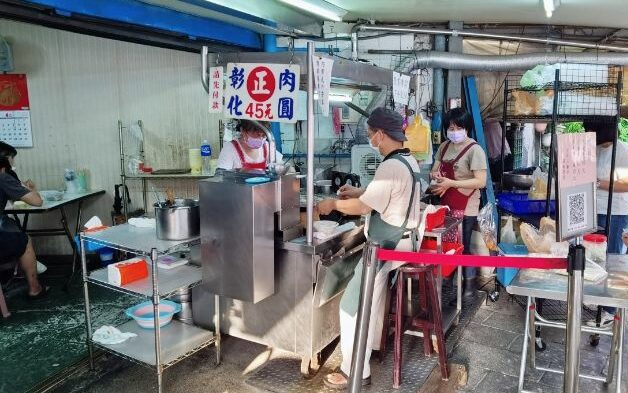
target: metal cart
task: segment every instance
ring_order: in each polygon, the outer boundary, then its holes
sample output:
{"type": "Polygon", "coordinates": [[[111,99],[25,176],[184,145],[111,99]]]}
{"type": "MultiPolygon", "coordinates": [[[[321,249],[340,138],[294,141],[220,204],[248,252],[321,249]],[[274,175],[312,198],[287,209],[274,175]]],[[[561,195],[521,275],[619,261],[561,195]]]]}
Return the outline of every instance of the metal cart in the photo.
{"type": "MultiPolygon", "coordinates": [[[[162,393],[162,373],[168,367],[212,344],[216,345],[216,361],[220,364],[220,335],[219,318],[215,318],[215,333],[174,319],[169,325],[160,328],[158,306],[160,299],[172,296],[179,290],[192,288],[202,282],[202,269],[196,266],[186,265],[171,270],[157,269],[157,256],[174,252],[200,241],[198,237],[182,241],[171,241],[157,240],[154,228],[139,228],[125,224],[109,228],[99,232],[80,234],[80,245],[83,276],[88,350],[91,370],[94,368],[93,357],[93,346],[97,347],[138,364],[156,370],[157,375],[158,391],[162,393]],[[132,338],[121,344],[107,345],[97,343],[92,340],[92,324],[90,308],[88,284],[98,285],[119,292],[152,300],[155,318],[155,330],[140,328],[133,319],[117,327],[122,331],[136,333],[137,337],[132,338]],[[87,274],[85,244],[87,242],[112,248],[122,251],[149,258],[149,277],[121,287],[108,283],[107,268],[102,268],[87,274]]],[[[216,316],[219,311],[219,297],[215,296],[216,316]]]]}
{"type": "MultiPolygon", "coordinates": [[[[625,311],[628,306],[628,256],[622,255],[609,255],[606,266],[608,273],[608,277],[600,283],[592,283],[584,281],[583,292],[583,303],[617,307],[617,311],[612,330],[584,326],[580,327],[583,332],[612,336],[612,341],[607,376],[603,377],[579,374],[581,378],[597,380],[609,384],[613,381],[615,374],[617,379],[616,388],[617,393],[621,393],[621,383],[625,311]]],[[[536,312],[535,298],[551,299],[563,301],[567,301],[567,277],[558,275],[550,271],[527,270],[523,269],[507,288],[508,293],[527,297],[527,303],[523,345],[519,379],[518,392],[524,392],[524,379],[527,361],[531,368],[552,373],[563,374],[562,370],[537,366],[535,362],[535,328],[539,326],[562,329],[566,329],[566,324],[544,319],[536,312]]]]}

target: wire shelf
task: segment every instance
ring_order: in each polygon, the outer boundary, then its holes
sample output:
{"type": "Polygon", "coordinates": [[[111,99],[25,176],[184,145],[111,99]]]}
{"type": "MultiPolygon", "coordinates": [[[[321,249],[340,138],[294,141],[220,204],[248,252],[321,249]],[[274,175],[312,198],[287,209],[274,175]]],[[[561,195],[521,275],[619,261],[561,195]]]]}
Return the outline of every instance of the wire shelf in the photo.
{"type": "Polygon", "coordinates": [[[507,120],[515,122],[551,122],[555,103],[555,99],[557,95],[557,119],[559,123],[564,122],[590,120],[595,121],[610,121],[618,115],[618,106],[617,99],[619,92],[622,68],[613,65],[577,64],[558,64],[559,80],[554,88],[555,71],[553,67],[547,67],[545,72],[534,73],[533,71],[509,73],[506,78],[505,107],[507,120]]]}

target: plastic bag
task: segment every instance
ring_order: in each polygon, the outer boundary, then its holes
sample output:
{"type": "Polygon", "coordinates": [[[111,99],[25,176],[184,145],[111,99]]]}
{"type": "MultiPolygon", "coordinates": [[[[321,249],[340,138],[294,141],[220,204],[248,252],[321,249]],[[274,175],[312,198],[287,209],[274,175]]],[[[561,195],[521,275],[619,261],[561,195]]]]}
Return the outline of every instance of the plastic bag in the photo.
{"type": "Polygon", "coordinates": [[[501,236],[501,242],[505,243],[514,244],[517,242],[516,234],[515,234],[513,222],[513,218],[512,216],[508,216],[506,224],[502,227],[501,236]]]}
{"type": "MultiPolygon", "coordinates": [[[[542,200],[546,199],[548,183],[548,176],[546,172],[542,172],[540,168],[536,168],[532,175],[532,181],[533,183],[529,191],[528,196],[528,200],[542,200]]],[[[554,199],[554,189],[552,188],[551,198],[554,199]]]]}
{"type": "Polygon", "coordinates": [[[419,154],[423,155],[429,153],[429,144],[431,140],[431,131],[429,125],[424,120],[421,114],[415,116],[411,124],[409,124],[405,133],[408,140],[404,143],[404,147],[409,148],[413,154],[419,154]]]}
{"type": "Polygon", "coordinates": [[[511,93],[513,97],[514,101],[514,114],[523,116],[528,115],[533,115],[538,114],[539,110],[539,99],[532,93],[524,91],[515,91],[511,93]]]}
{"type": "Polygon", "coordinates": [[[497,236],[496,224],[493,213],[494,207],[492,203],[488,203],[481,209],[477,217],[478,222],[482,236],[487,248],[491,251],[497,251],[497,236]]]}

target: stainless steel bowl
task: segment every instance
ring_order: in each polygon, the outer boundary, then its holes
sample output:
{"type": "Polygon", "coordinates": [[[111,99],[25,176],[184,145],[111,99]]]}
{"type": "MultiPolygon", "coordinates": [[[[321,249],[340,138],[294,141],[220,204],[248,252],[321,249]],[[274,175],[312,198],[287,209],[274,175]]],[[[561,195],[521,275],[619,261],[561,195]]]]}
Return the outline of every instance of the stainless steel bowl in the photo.
{"type": "Polygon", "coordinates": [[[503,179],[504,185],[506,189],[515,189],[526,190],[530,189],[533,183],[532,175],[519,174],[510,172],[505,172],[503,175],[503,179]]]}
{"type": "Polygon", "coordinates": [[[198,200],[190,199],[175,199],[174,205],[167,205],[164,203],[154,203],[155,211],[157,238],[163,240],[183,240],[195,237],[200,235],[200,213],[198,200]]]}

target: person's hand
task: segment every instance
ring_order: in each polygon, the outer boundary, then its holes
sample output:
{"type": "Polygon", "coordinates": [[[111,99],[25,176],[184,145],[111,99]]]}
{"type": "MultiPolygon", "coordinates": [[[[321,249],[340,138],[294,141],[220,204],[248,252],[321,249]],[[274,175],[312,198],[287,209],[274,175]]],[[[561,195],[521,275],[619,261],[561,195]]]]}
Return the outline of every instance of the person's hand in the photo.
{"type": "Polygon", "coordinates": [[[624,244],[627,246],[628,246],[628,232],[624,232],[622,235],[622,239],[624,244]]]}
{"type": "Polygon", "coordinates": [[[433,177],[436,182],[437,183],[431,186],[431,191],[432,193],[442,197],[448,189],[454,187],[454,181],[437,173],[434,173],[433,177]]]}
{"type": "Polygon", "coordinates": [[[361,196],[363,192],[363,190],[359,188],[349,185],[346,185],[346,184],[339,188],[339,195],[341,199],[357,198],[361,196]]]}
{"type": "Polygon", "coordinates": [[[607,192],[610,188],[610,182],[606,180],[598,180],[598,187],[603,190],[607,190],[607,192]]]}
{"type": "Polygon", "coordinates": [[[322,215],[327,215],[331,213],[335,208],[336,200],[332,199],[327,199],[322,201],[317,205],[316,206],[316,210],[322,215]]]}
{"type": "Polygon", "coordinates": [[[23,183],[25,187],[31,191],[36,191],[37,189],[34,183],[30,178],[23,183]]]}

